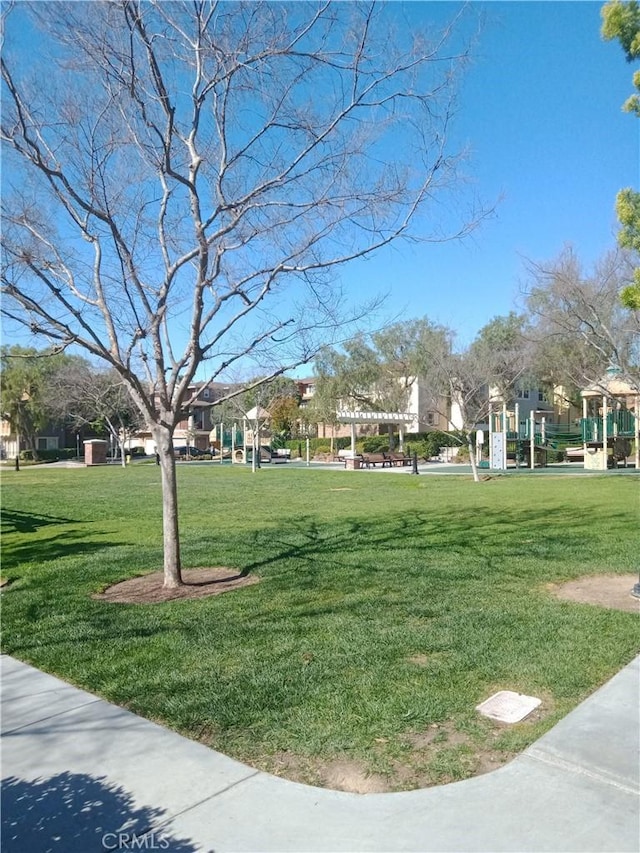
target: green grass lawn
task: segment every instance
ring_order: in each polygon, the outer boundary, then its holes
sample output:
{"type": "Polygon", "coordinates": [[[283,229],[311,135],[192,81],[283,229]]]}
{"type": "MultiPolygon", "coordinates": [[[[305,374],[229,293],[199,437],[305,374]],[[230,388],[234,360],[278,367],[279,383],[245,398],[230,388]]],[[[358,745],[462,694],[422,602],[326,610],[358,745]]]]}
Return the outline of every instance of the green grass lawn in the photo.
{"type": "Polygon", "coordinates": [[[3,651],[256,766],[321,785],[333,762],[348,760],[394,789],[453,781],[499,764],[527,745],[635,656],[638,646],[637,615],[556,600],[545,585],[589,574],[630,572],[638,569],[639,478],[633,477],[497,477],[479,485],[466,478],[267,468],[253,475],[247,468],[184,464],[179,467],[183,561],[185,567],[230,566],[259,575],[260,583],[212,598],[147,605],[110,604],[90,598],[108,585],[162,567],[160,469],[144,464],[128,468],[56,469],[41,466],[3,473],[3,576],[11,581],[3,593],[3,651]],[[500,688],[542,697],[542,714],[508,729],[479,718],[473,707],[500,688]]]}

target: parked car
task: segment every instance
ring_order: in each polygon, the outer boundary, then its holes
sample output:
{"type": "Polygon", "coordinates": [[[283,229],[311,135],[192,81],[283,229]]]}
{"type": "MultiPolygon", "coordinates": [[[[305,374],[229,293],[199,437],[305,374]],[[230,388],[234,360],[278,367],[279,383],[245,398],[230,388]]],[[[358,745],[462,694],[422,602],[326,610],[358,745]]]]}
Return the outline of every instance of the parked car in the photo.
{"type": "Polygon", "coordinates": [[[207,451],[203,451],[195,447],[178,446],[180,447],[174,447],[174,455],[176,459],[195,458],[211,458],[211,454],[207,451]]]}

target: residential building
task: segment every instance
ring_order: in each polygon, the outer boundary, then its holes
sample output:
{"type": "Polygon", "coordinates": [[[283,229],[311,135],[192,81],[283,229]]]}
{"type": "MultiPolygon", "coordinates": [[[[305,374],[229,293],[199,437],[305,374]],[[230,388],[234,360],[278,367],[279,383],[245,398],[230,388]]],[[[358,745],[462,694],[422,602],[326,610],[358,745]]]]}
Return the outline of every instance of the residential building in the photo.
{"type": "MultiPolygon", "coordinates": [[[[447,431],[459,428],[459,415],[456,420],[456,409],[444,398],[439,398],[436,402],[427,384],[419,378],[415,378],[410,385],[406,410],[416,416],[406,425],[405,433],[412,434],[437,430],[447,431]]],[[[346,423],[331,424],[327,423],[319,423],[313,427],[318,437],[329,438],[346,437],[351,435],[351,425],[346,423]]],[[[316,378],[312,376],[296,380],[301,400],[300,406],[304,409],[315,395],[316,378]]],[[[388,428],[385,424],[361,423],[357,425],[358,437],[386,432],[388,428]]],[[[346,403],[338,406],[338,410],[353,410],[355,406],[346,403]]]]}
{"type": "MultiPolygon", "coordinates": [[[[208,450],[212,442],[211,433],[217,422],[213,409],[215,402],[225,395],[229,390],[229,384],[217,383],[194,382],[189,386],[188,393],[189,403],[180,414],[180,418],[176,426],[173,439],[174,447],[194,447],[200,450],[208,450]]],[[[150,430],[141,430],[127,440],[126,445],[128,449],[141,448],[148,456],[156,453],[156,444],[150,430]]]]}

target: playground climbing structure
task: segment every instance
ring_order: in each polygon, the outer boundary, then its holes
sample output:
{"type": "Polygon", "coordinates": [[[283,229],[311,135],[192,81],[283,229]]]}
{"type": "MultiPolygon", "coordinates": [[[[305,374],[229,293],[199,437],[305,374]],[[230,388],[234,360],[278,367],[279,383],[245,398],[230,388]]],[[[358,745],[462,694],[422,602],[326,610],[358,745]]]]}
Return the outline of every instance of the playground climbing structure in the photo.
{"type": "Polygon", "coordinates": [[[599,382],[582,391],[583,416],[570,425],[554,423],[554,412],[549,410],[533,410],[522,419],[517,406],[510,412],[504,404],[501,411],[491,411],[489,418],[489,468],[505,470],[510,459],[516,467],[523,466],[531,468],[547,464],[551,453],[563,449],[567,459],[581,458],[586,469],[604,471],[633,460],[636,470],[640,470],[640,391],[626,381],[618,368],[611,367],[599,382]]]}

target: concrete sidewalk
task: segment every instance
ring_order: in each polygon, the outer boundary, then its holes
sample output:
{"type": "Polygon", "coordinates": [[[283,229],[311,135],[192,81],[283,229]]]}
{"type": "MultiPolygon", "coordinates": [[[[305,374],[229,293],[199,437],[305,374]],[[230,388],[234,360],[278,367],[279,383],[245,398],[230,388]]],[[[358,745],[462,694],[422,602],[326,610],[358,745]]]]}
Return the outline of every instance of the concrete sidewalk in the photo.
{"type": "Polygon", "coordinates": [[[492,773],[455,784],[403,793],[358,795],[308,787],[261,773],[4,655],[2,662],[3,853],[86,853],[109,850],[166,850],[176,853],[196,851],[448,851],[616,851],[638,851],[640,846],[639,743],[640,658],[635,660],[514,761],[492,773]]]}

